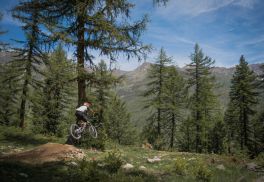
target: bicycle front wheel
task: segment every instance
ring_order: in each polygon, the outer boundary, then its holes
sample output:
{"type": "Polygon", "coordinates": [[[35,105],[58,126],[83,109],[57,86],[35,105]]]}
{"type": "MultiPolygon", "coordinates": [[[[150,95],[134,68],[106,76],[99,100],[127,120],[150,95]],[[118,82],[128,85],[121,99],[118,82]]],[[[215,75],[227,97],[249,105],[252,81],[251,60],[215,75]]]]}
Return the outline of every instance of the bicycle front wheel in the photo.
{"type": "Polygon", "coordinates": [[[97,138],[97,132],[96,128],[92,125],[90,125],[88,129],[89,133],[93,138],[97,138]]]}
{"type": "Polygon", "coordinates": [[[76,124],[72,124],[70,127],[70,134],[73,138],[77,140],[81,138],[81,136],[80,127],[76,124]]]}

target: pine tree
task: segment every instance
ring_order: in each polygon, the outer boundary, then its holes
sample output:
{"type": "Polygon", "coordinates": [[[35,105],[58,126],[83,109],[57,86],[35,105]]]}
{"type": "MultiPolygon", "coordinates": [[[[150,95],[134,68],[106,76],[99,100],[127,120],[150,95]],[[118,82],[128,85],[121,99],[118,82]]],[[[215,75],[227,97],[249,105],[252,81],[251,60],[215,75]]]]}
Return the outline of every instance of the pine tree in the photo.
{"type": "Polygon", "coordinates": [[[226,131],[227,139],[227,149],[228,153],[233,153],[235,148],[236,148],[235,146],[237,139],[237,131],[236,133],[238,126],[239,128],[238,123],[239,116],[238,109],[233,103],[234,102],[229,102],[229,103],[224,115],[224,119],[226,131]]]}
{"type": "MultiPolygon", "coordinates": [[[[33,117],[34,131],[39,132],[45,134],[59,135],[63,132],[61,126],[65,125],[67,120],[65,116],[67,109],[71,102],[74,94],[73,91],[73,86],[72,79],[74,71],[74,67],[72,63],[68,59],[67,61],[66,53],[63,49],[61,44],[60,44],[50,56],[46,69],[44,72],[45,77],[44,82],[44,86],[39,92],[37,97],[35,97],[35,102],[33,102],[33,117]]],[[[38,94],[36,90],[35,95],[38,94]]]]}
{"type": "Polygon", "coordinates": [[[154,111],[151,115],[149,120],[151,121],[150,125],[153,125],[156,129],[156,134],[157,140],[160,140],[161,136],[161,127],[163,118],[162,118],[164,102],[163,103],[164,91],[164,87],[167,70],[166,66],[167,66],[172,63],[172,59],[168,57],[167,56],[163,48],[160,51],[156,61],[155,64],[153,64],[148,72],[148,77],[151,81],[147,84],[147,91],[142,95],[147,98],[149,99],[146,101],[146,108],[150,107],[150,108],[154,109],[154,111]]]}
{"type": "Polygon", "coordinates": [[[168,72],[166,76],[167,77],[164,84],[164,95],[163,99],[166,116],[166,121],[167,119],[165,130],[166,130],[165,134],[165,136],[167,132],[169,142],[169,146],[171,149],[175,147],[176,130],[176,126],[180,124],[180,123],[183,119],[185,105],[186,97],[186,91],[187,91],[185,82],[183,78],[178,72],[176,68],[177,67],[171,66],[167,68],[168,72]]]}
{"type": "Polygon", "coordinates": [[[257,87],[256,80],[256,76],[252,70],[248,67],[248,64],[245,59],[243,55],[240,58],[240,63],[236,67],[235,72],[231,81],[230,100],[234,106],[238,108],[238,121],[239,135],[240,149],[242,150],[246,148],[244,147],[249,147],[251,138],[250,140],[251,129],[252,125],[250,116],[254,115],[255,113],[254,107],[257,103],[257,98],[258,94],[256,91],[257,87]]]}
{"type": "Polygon", "coordinates": [[[182,122],[179,128],[179,134],[178,138],[179,146],[179,150],[182,151],[190,152],[195,144],[195,124],[191,117],[190,116],[182,122]]]}
{"type": "Polygon", "coordinates": [[[16,72],[14,71],[12,63],[7,63],[3,64],[0,64],[0,113],[0,124],[3,125],[12,125],[16,124],[17,120],[17,104],[18,100],[17,95],[18,90],[17,89],[18,85],[14,82],[10,81],[10,79],[16,76],[18,76],[16,72]]]}
{"type": "Polygon", "coordinates": [[[66,0],[57,1],[55,0],[47,0],[45,10],[47,17],[46,19],[52,20],[52,22],[48,27],[52,32],[56,32],[54,36],[69,43],[75,47],[77,57],[78,89],[78,103],[81,104],[86,98],[86,80],[85,61],[89,61],[93,65],[91,50],[96,50],[100,52],[100,55],[105,55],[109,57],[111,61],[115,61],[119,54],[122,53],[127,56],[128,60],[132,56],[139,58],[142,56],[149,47],[144,45],[140,40],[141,34],[145,29],[147,18],[145,17],[133,24],[129,19],[130,15],[130,11],[133,5],[125,0],[112,1],[106,0],[91,1],[85,0],[76,1],[66,0]],[[118,21],[120,17],[122,17],[122,21],[118,21]],[[54,22],[58,22],[55,25],[54,22]]]}
{"type": "Polygon", "coordinates": [[[100,149],[104,149],[105,145],[105,142],[107,138],[106,133],[107,117],[107,112],[109,108],[111,99],[113,94],[112,90],[115,84],[119,83],[119,78],[116,78],[109,70],[106,64],[102,59],[101,61],[96,67],[94,71],[92,71],[88,74],[89,78],[89,85],[88,89],[89,93],[87,94],[88,98],[88,100],[95,104],[93,104],[93,109],[96,113],[95,112],[95,117],[90,117],[90,119],[93,125],[97,126],[98,137],[96,140],[92,140],[92,139],[88,137],[84,137],[81,141],[81,145],[86,146],[90,146],[95,147],[100,149]]]}
{"type": "Polygon", "coordinates": [[[95,101],[97,109],[98,115],[98,121],[99,123],[103,123],[106,121],[105,116],[105,111],[107,110],[109,101],[112,95],[111,89],[112,89],[114,85],[120,82],[119,78],[115,77],[108,69],[106,64],[102,59],[101,61],[96,68],[96,70],[92,73],[93,75],[93,81],[91,84],[91,90],[93,94],[95,97],[95,101]]]}
{"type": "Polygon", "coordinates": [[[40,28],[41,22],[41,16],[39,7],[41,2],[38,0],[32,0],[30,1],[20,2],[16,7],[12,9],[12,16],[23,23],[22,29],[24,30],[26,39],[27,40],[18,42],[23,44],[23,48],[17,48],[15,49],[17,53],[16,58],[14,62],[16,69],[20,74],[20,75],[14,79],[22,83],[21,90],[22,91],[21,96],[19,113],[19,117],[20,121],[19,126],[23,128],[25,125],[25,120],[26,108],[28,100],[29,95],[30,87],[37,88],[40,86],[39,81],[35,76],[41,73],[40,66],[46,58],[45,54],[43,54],[42,50],[42,46],[45,42],[47,37],[43,33],[40,28]]]}
{"type": "Polygon", "coordinates": [[[212,128],[210,129],[209,134],[209,139],[208,152],[212,153],[210,152],[221,154],[225,151],[224,143],[225,141],[226,132],[225,125],[223,121],[222,114],[220,116],[220,113],[218,117],[215,117],[215,121],[216,121],[212,128]]]}
{"type": "Polygon", "coordinates": [[[214,84],[214,77],[212,76],[210,71],[214,62],[212,59],[204,55],[198,44],[196,44],[194,49],[194,53],[190,56],[192,61],[188,66],[187,71],[190,77],[188,81],[189,87],[194,88],[194,94],[190,97],[191,105],[191,109],[196,128],[195,135],[195,151],[200,153],[205,149],[208,141],[208,130],[207,126],[211,119],[214,108],[215,110],[216,97],[213,92],[214,84]]]}
{"type": "Polygon", "coordinates": [[[252,157],[256,157],[258,155],[262,152],[264,151],[264,112],[262,111],[260,111],[258,115],[255,117],[253,121],[252,132],[253,137],[252,138],[252,144],[250,150],[251,148],[251,153],[252,157]]]}
{"type": "Polygon", "coordinates": [[[130,121],[130,115],[127,110],[124,102],[122,102],[117,96],[113,96],[115,97],[111,98],[107,112],[107,117],[106,130],[108,137],[115,141],[116,141],[120,144],[132,144],[135,142],[137,135],[136,128],[132,124],[130,121]]]}

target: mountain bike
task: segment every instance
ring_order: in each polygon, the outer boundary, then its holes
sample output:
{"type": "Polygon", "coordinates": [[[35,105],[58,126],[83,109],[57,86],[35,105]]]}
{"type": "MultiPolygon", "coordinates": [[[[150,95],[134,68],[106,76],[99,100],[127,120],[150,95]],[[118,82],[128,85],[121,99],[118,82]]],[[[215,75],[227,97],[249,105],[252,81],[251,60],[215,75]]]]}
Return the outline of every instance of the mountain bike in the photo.
{"type": "Polygon", "coordinates": [[[79,140],[82,136],[82,135],[88,131],[91,137],[96,138],[97,138],[98,134],[97,135],[97,131],[96,129],[89,121],[85,122],[82,121],[80,125],[76,124],[72,124],[70,127],[70,134],[74,139],[79,140]]]}

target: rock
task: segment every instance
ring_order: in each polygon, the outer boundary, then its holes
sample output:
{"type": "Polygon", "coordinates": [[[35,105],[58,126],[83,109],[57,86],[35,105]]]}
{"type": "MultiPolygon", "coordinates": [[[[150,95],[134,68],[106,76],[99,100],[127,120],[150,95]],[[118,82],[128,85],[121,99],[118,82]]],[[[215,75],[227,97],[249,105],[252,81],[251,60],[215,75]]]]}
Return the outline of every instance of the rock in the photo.
{"type": "Polygon", "coordinates": [[[147,143],[142,144],[142,148],[149,149],[153,149],[153,146],[150,144],[146,142],[147,143]]]}
{"type": "Polygon", "coordinates": [[[140,166],[139,169],[142,170],[146,170],[146,167],[144,166],[140,166]]]}
{"type": "Polygon", "coordinates": [[[73,161],[69,163],[69,165],[73,166],[77,166],[79,165],[75,162],[73,161]]]}
{"type": "Polygon", "coordinates": [[[248,170],[254,170],[252,171],[256,170],[257,166],[258,167],[255,163],[251,162],[252,163],[248,163],[247,162],[246,167],[248,170]]]}
{"type": "Polygon", "coordinates": [[[161,161],[162,160],[158,157],[156,155],[153,159],[149,158],[146,160],[150,163],[152,163],[161,161]]]}
{"type": "Polygon", "coordinates": [[[128,170],[133,168],[135,167],[131,164],[128,163],[122,166],[122,168],[126,170],[128,170]]]}
{"type": "Polygon", "coordinates": [[[28,174],[24,173],[19,173],[19,175],[23,177],[28,178],[28,174]]]}
{"type": "Polygon", "coordinates": [[[215,167],[220,170],[225,170],[225,166],[222,164],[218,165],[215,167]]]}
{"type": "Polygon", "coordinates": [[[189,158],[188,161],[195,160],[197,159],[195,158],[191,157],[193,158],[189,158]]]}

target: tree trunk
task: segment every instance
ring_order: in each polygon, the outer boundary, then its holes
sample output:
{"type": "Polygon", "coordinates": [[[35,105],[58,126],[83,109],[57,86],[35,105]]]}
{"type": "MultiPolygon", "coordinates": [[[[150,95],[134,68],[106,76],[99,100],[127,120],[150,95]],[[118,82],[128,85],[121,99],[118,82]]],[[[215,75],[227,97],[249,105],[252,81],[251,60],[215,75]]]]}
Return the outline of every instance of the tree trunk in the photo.
{"type": "Polygon", "coordinates": [[[172,119],[171,120],[172,124],[171,133],[170,148],[172,149],[174,144],[174,139],[175,125],[175,114],[172,114],[172,119]]]}
{"type": "Polygon", "coordinates": [[[31,64],[33,63],[31,63],[33,47],[31,43],[30,45],[30,49],[29,51],[28,58],[26,68],[25,78],[22,90],[22,98],[20,108],[20,122],[19,126],[20,128],[24,128],[25,126],[25,110],[27,97],[28,91],[29,78],[31,77],[31,64]]]}
{"type": "Polygon", "coordinates": [[[31,34],[32,36],[30,40],[29,41],[29,51],[27,57],[27,63],[26,67],[25,78],[22,90],[22,98],[20,108],[20,122],[19,126],[20,128],[24,128],[25,126],[25,111],[27,96],[28,92],[28,88],[29,80],[31,77],[31,68],[33,53],[33,48],[36,43],[37,40],[36,39],[38,29],[37,25],[38,13],[36,10],[33,15],[32,33],[31,34]]]}
{"type": "Polygon", "coordinates": [[[85,93],[86,88],[84,74],[85,76],[84,63],[84,52],[85,48],[84,29],[84,16],[83,18],[80,14],[77,18],[77,39],[78,37],[77,46],[77,66],[78,80],[77,78],[78,84],[78,105],[81,105],[86,99],[86,91],[85,93]]]}

